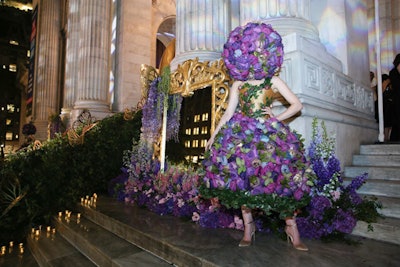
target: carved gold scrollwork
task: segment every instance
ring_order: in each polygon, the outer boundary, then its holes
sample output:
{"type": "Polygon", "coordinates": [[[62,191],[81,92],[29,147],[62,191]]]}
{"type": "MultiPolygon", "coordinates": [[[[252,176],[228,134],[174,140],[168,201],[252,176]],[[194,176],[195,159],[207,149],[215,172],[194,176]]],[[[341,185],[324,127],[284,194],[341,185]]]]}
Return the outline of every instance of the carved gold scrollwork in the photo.
{"type": "Polygon", "coordinates": [[[141,80],[142,98],[147,98],[148,91],[151,83],[153,81],[159,76],[157,69],[151,66],[146,64],[142,64],[141,67],[140,72],[141,70],[141,80]]]}
{"type": "Polygon", "coordinates": [[[180,94],[184,97],[193,96],[194,91],[208,87],[212,88],[211,132],[213,132],[217,123],[226,109],[229,92],[229,88],[232,81],[227,71],[222,59],[210,63],[209,61],[201,62],[200,63],[198,58],[192,60],[188,60],[179,65],[178,66],[176,71],[171,74],[171,85],[170,94],[180,94]]]}
{"type": "Polygon", "coordinates": [[[68,139],[70,144],[73,145],[83,144],[85,134],[89,131],[94,127],[95,127],[97,123],[88,110],[84,110],[78,117],[76,121],[73,122],[72,126],[67,132],[68,139]]]}

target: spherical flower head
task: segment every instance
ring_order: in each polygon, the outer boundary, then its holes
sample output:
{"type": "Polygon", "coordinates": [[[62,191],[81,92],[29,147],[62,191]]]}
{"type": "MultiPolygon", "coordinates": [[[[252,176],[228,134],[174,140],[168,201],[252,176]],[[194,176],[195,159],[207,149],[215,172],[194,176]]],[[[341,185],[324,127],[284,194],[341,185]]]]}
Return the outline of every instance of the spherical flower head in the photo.
{"type": "Polygon", "coordinates": [[[270,78],[278,72],[283,62],[283,46],[281,36],[273,29],[271,25],[263,23],[258,23],[250,22],[244,26],[240,26],[236,28],[230,33],[227,41],[224,45],[222,56],[229,73],[233,79],[244,81],[251,79],[255,79],[259,80],[265,78],[270,78]]]}

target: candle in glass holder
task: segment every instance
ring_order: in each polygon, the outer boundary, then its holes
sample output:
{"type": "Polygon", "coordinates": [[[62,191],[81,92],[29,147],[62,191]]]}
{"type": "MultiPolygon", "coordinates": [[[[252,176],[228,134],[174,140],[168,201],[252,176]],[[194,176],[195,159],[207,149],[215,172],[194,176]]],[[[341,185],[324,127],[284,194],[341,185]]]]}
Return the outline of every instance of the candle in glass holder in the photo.
{"type": "Polygon", "coordinates": [[[6,251],[6,246],[2,246],[1,249],[1,255],[5,255],[6,251]]]}
{"type": "Polygon", "coordinates": [[[58,215],[59,218],[63,217],[62,216],[62,212],[59,212],[58,215]]]}
{"type": "Polygon", "coordinates": [[[31,234],[34,234],[35,232],[35,228],[32,228],[31,230],[31,234]]]}
{"type": "Polygon", "coordinates": [[[22,254],[24,253],[24,247],[19,247],[19,253],[22,254]]]}
{"type": "Polygon", "coordinates": [[[14,243],[12,242],[14,241],[10,241],[9,243],[9,247],[12,248],[14,243]]]}
{"type": "Polygon", "coordinates": [[[49,226],[47,226],[47,232],[50,232],[51,231],[51,227],[49,226]]]}
{"type": "Polygon", "coordinates": [[[77,219],[80,219],[81,218],[81,214],[79,213],[77,213],[77,219]]]}
{"type": "Polygon", "coordinates": [[[40,230],[36,230],[35,235],[36,236],[38,237],[40,234],[40,230]]]}
{"type": "Polygon", "coordinates": [[[54,227],[52,230],[52,234],[55,234],[56,233],[56,229],[54,227]]]}

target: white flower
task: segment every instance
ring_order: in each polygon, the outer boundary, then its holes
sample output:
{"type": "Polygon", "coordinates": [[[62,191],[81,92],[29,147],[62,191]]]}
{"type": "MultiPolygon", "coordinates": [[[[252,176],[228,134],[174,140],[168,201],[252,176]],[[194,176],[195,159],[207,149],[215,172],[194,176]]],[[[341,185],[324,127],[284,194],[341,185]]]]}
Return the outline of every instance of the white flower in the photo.
{"type": "Polygon", "coordinates": [[[293,177],[293,181],[298,184],[301,183],[302,179],[302,176],[298,173],[293,177]]]}

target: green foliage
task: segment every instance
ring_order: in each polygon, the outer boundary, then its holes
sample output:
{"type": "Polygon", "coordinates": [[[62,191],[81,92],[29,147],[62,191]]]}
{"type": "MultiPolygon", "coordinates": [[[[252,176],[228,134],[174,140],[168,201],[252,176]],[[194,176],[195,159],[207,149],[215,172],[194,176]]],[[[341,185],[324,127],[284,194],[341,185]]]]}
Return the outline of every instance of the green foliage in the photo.
{"type": "Polygon", "coordinates": [[[117,114],[99,121],[97,125],[85,134],[84,144],[80,145],[70,145],[66,136],[59,136],[44,143],[41,149],[33,150],[23,150],[7,157],[1,166],[0,199],[0,241],[21,240],[33,225],[50,224],[52,216],[65,209],[73,210],[81,197],[86,195],[106,193],[110,179],[119,175],[122,164],[123,151],[130,149],[132,144],[132,139],[139,139],[141,123],[141,112],[135,114],[134,120],[125,121],[122,114],[117,114]]]}
{"type": "Polygon", "coordinates": [[[244,205],[252,209],[258,209],[263,211],[267,215],[275,214],[279,210],[279,217],[282,219],[293,216],[293,211],[306,206],[309,202],[309,197],[305,197],[300,200],[296,200],[292,197],[280,197],[275,194],[266,194],[252,195],[248,192],[239,190],[233,192],[228,189],[211,189],[203,185],[199,187],[199,191],[201,196],[207,199],[213,198],[217,198],[220,200],[221,204],[228,208],[239,209],[244,205]]]}
{"type": "Polygon", "coordinates": [[[368,196],[370,197],[364,197],[362,202],[358,205],[355,215],[357,219],[365,222],[368,223],[368,230],[373,232],[373,228],[372,223],[373,223],[377,222],[378,218],[383,218],[383,217],[378,211],[378,210],[383,208],[382,204],[378,201],[377,197],[373,196],[368,196]]]}

